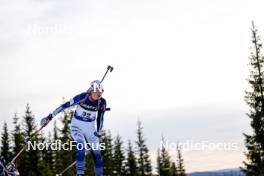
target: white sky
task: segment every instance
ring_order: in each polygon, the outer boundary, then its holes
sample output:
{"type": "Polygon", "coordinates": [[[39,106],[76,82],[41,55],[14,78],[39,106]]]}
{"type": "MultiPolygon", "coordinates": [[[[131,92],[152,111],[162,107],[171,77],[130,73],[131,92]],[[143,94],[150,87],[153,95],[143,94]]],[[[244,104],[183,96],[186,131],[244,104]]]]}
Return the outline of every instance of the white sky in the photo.
{"type": "MultiPolygon", "coordinates": [[[[40,1],[34,0],[16,1],[0,0],[0,71],[1,123],[6,120],[11,126],[11,119],[14,113],[23,114],[26,103],[30,103],[33,111],[37,118],[46,115],[57,107],[61,102],[63,96],[67,99],[87,89],[90,81],[101,78],[108,64],[114,65],[115,69],[104,82],[105,96],[112,111],[106,115],[105,128],[111,129],[115,135],[118,131],[126,141],[128,137],[134,139],[137,118],[142,119],[151,152],[155,154],[162,133],[172,142],[191,140],[206,140],[222,142],[235,141],[243,144],[242,132],[250,131],[248,120],[245,115],[247,108],[243,100],[244,92],[247,87],[246,78],[248,74],[248,59],[250,43],[250,34],[251,19],[255,21],[262,35],[264,28],[262,23],[264,14],[263,7],[263,1],[257,0],[237,1],[219,0],[215,1],[203,0],[199,1],[191,0],[182,1],[170,0],[133,0],[114,0],[110,1],[80,0],[73,1],[67,0],[46,0],[40,1]]],[[[187,171],[207,170],[241,166],[244,158],[241,147],[239,151],[223,154],[219,152],[185,152],[187,171]]]]}

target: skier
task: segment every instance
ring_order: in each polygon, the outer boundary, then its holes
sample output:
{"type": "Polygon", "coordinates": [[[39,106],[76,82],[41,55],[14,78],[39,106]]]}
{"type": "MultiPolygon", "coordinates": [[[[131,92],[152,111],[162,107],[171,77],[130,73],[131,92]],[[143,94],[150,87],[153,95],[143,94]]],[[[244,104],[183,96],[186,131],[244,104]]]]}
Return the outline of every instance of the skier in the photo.
{"type": "MultiPolygon", "coordinates": [[[[81,145],[86,145],[86,141],[91,147],[90,148],[93,158],[95,165],[95,176],[102,176],[103,173],[102,160],[99,142],[100,138],[102,134],[103,120],[104,113],[106,109],[106,99],[102,98],[103,88],[101,82],[98,80],[96,80],[91,82],[90,88],[85,92],[78,95],[69,101],[63,104],[50,114],[46,117],[41,119],[41,125],[46,126],[57,114],[66,109],[75,105],[77,106],[70,124],[71,128],[71,135],[75,142],[76,142],[76,146],[81,145]],[[95,120],[96,122],[96,128],[95,125],[95,120]]],[[[76,166],[77,176],[84,176],[85,172],[85,147],[76,147],[77,152],[76,153],[76,166]]]]}

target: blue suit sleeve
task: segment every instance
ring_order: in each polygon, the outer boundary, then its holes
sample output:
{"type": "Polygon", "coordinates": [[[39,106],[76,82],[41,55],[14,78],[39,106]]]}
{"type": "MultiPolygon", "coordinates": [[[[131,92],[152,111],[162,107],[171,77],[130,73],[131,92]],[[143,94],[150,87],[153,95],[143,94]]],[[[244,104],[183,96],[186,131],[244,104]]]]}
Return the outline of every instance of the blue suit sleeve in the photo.
{"type": "Polygon", "coordinates": [[[52,114],[54,118],[54,116],[55,116],[64,110],[77,104],[86,98],[87,93],[82,93],[78,95],[77,95],[69,101],[66,102],[54,110],[52,114]]]}
{"type": "Polygon", "coordinates": [[[100,133],[103,127],[104,115],[106,107],[106,100],[102,98],[101,97],[101,102],[99,108],[97,118],[97,132],[100,133]]]}

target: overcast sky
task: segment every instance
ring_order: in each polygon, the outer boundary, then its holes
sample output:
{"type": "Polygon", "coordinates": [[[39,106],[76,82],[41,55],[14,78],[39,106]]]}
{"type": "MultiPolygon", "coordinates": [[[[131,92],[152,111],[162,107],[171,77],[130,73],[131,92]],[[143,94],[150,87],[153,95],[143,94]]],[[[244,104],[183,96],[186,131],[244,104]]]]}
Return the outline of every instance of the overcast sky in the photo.
{"type": "MultiPolygon", "coordinates": [[[[260,34],[264,34],[263,15],[263,2],[259,0],[219,0],[215,1],[209,0],[188,0],[184,1],[168,0],[103,0],[99,1],[93,0],[44,0],[40,1],[36,0],[12,1],[0,0],[0,77],[1,83],[0,94],[1,130],[4,120],[11,126],[13,114],[17,112],[21,117],[25,109],[25,105],[29,102],[37,120],[54,110],[62,101],[62,97],[69,99],[79,93],[87,90],[90,81],[101,78],[108,64],[113,65],[115,69],[104,82],[105,92],[104,96],[112,110],[105,117],[105,128],[112,130],[113,134],[120,133],[124,141],[135,138],[136,123],[138,119],[142,120],[148,145],[154,162],[162,133],[171,143],[184,142],[191,140],[198,142],[205,140],[216,143],[221,142],[235,142],[239,147],[234,151],[184,151],[185,162],[187,171],[210,170],[242,166],[243,154],[243,132],[250,132],[249,121],[245,114],[248,110],[243,100],[244,92],[247,88],[248,61],[250,42],[250,26],[253,19],[260,30],[260,34]]],[[[176,153],[172,150],[173,160],[176,153]]],[[[49,131],[48,127],[45,132],[49,131]]]]}

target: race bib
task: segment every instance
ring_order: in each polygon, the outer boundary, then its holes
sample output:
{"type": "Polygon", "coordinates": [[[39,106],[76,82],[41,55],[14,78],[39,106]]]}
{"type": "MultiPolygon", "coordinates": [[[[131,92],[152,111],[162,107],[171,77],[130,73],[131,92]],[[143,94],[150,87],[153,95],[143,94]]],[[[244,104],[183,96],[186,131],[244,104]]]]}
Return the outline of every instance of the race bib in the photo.
{"type": "Polygon", "coordinates": [[[79,116],[85,119],[86,120],[90,120],[92,121],[96,119],[96,112],[94,111],[90,111],[86,110],[79,106],[77,106],[76,112],[78,116],[79,116]]]}

